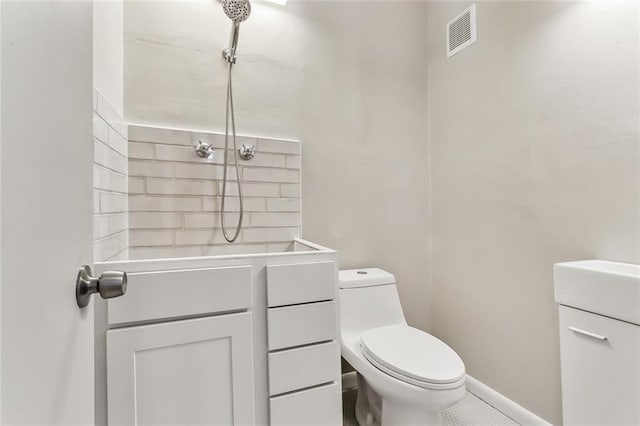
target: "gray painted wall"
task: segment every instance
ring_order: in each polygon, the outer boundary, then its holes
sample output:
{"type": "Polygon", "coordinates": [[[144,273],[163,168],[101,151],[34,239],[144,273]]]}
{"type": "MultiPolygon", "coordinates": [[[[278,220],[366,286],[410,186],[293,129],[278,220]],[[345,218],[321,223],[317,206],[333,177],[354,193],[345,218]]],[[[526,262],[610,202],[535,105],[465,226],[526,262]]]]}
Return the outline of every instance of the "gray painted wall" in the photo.
{"type": "Polygon", "coordinates": [[[433,331],[461,354],[471,375],[556,425],[561,423],[560,375],[557,309],[553,301],[552,266],[554,262],[591,258],[640,263],[640,182],[639,137],[638,2],[602,1],[598,2],[478,2],[478,41],[451,59],[446,59],[444,27],[470,2],[429,3],[429,139],[431,158],[431,235],[432,239],[433,331]]]}

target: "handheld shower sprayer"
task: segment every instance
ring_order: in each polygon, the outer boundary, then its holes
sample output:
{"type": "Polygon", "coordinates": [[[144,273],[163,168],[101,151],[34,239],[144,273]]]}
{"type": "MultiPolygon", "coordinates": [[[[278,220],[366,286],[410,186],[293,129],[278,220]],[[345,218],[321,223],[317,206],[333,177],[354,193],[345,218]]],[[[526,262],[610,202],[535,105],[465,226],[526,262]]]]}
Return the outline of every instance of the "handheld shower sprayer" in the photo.
{"type": "MultiPolygon", "coordinates": [[[[223,57],[228,63],[228,76],[225,131],[224,172],[221,199],[221,218],[222,232],[225,240],[231,243],[237,240],[242,227],[244,208],[238,161],[238,149],[236,141],[236,129],[233,97],[232,76],[232,69],[236,61],[236,52],[238,40],[240,23],[245,21],[249,16],[251,12],[251,5],[249,0],[222,0],[222,4],[225,14],[231,19],[232,23],[231,33],[229,47],[223,50],[223,57]],[[237,224],[233,234],[227,232],[226,221],[226,207],[228,172],[229,164],[228,158],[229,150],[229,138],[233,144],[233,155],[236,174],[236,180],[239,204],[239,214],[237,224]]],[[[246,159],[250,159],[254,153],[249,157],[246,159]]]]}
{"type": "Polygon", "coordinates": [[[223,50],[223,57],[230,63],[235,63],[236,59],[236,52],[239,34],[239,25],[249,18],[251,11],[251,4],[249,0],[222,0],[223,9],[226,15],[231,19],[232,23],[229,45],[229,47],[223,50]]]}

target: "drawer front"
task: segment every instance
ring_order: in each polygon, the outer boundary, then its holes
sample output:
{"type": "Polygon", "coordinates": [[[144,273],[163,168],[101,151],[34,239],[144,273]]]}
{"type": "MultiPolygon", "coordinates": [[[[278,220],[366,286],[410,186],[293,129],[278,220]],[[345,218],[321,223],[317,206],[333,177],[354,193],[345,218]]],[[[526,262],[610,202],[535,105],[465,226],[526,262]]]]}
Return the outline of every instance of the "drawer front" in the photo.
{"type": "Polygon", "coordinates": [[[338,384],[333,384],[272,398],[270,400],[270,422],[271,426],[282,426],[286,425],[299,426],[315,426],[328,425],[335,426],[342,425],[341,392],[338,384]]]}
{"type": "Polygon", "coordinates": [[[269,354],[269,383],[270,395],[275,395],[321,384],[336,381],[340,370],[337,342],[328,343],[272,353],[269,354]]]}
{"type": "Polygon", "coordinates": [[[267,294],[269,307],[289,305],[334,299],[336,290],[336,266],[334,261],[287,265],[273,265],[267,266],[267,294]]]}
{"type": "Polygon", "coordinates": [[[336,307],[335,302],[321,302],[281,308],[272,308],[268,310],[268,343],[269,351],[336,339],[336,307]]]}
{"type": "Polygon", "coordinates": [[[232,267],[129,273],[127,293],[124,297],[108,300],[108,324],[116,324],[204,314],[248,309],[252,302],[252,285],[251,266],[232,267]]]}
{"type": "Polygon", "coordinates": [[[559,311],[560,315],[561,368],[564,423],[568,425],[587,424],[598,424],[619,425],[640,424],[640,339],[640,326],[560,305],[559,311]]]}

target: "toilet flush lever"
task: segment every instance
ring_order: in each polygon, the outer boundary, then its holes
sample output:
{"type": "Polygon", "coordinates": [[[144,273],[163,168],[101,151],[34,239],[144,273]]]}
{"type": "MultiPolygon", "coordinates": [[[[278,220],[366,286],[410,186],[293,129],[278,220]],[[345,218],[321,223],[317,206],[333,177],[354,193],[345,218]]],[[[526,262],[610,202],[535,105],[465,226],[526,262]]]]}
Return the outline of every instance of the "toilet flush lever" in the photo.
{"type": "Polygon", "coordinates": [[[98,277],[93,277],[91,267],[87,265],[83,265],[78,273],[76,281],[76,300],[79,307],[83,308],[87,306],[93,293],[99,293],[103,299],[115,298],[125,294],[127,287],[127,273],[120,271],[106,271],[98,277]]]}

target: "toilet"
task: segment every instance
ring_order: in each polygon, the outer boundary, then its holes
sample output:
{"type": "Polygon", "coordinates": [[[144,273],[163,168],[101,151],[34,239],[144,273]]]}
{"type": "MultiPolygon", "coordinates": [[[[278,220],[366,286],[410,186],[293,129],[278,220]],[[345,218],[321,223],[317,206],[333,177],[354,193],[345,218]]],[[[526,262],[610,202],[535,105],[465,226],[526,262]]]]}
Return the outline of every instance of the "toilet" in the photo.
{"type": "Polygon", "coordinates": [[[395,276],[378,268],[363,269],[345,270],[339,271],[339,297],[341,344],[342,356],[356,369],[358,381],[358,393],[356,403],[356,417],[360,425],[404,426],[417,425],[438,425],[442,423],[441,411],[461,401],[465,393],[465,365],[456,352],[443,342],[427,333],[407,325],[397,292],[395,276]]]}

